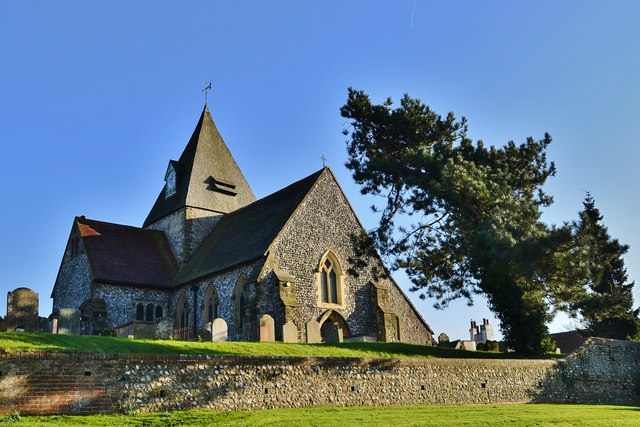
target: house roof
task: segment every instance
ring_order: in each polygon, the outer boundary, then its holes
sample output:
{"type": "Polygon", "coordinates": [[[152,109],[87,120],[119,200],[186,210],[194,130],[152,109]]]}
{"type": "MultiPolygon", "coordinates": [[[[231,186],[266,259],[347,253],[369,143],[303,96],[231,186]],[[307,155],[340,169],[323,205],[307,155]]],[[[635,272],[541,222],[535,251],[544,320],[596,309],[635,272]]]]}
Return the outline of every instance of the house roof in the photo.
{"type": "Polygon", "coordinates": [[[324,168],[311,175],[257,201],[224,216],[209,235],[179,271],[173,282],[176,285],[181,285],[205,276],[221,271],[239,264],[264,257],[270,245],[323,172],[329,169],[324,168]]]}
{"type": "Polygon", "coordinates": [[[136,285],[145,287],[166,288],[171,287],[171,281],[177,270],[177,263],[173,254],[166,236],[163,232],[87,219],[83,217],[76,217],[76,222],[89,262],[93,276],[95,281],[119,284],[136,285]]]}
{"type": "Polygon", "coordinates": [[[550,334],[550,336],[556,343],[556,347],[559,348],[562,353],[567,354],[571,353],[580,347],[588,338],[584,336],[579,333],[579,331],[570,331],[550,334]]]}
{"type": "Polygon", "coordinates": [[[164,186],[144,223],[144,227],[181,208],[187,206],[223,213],[229,213],[255,201],[255,196],[236,162],[217,129],[213,121],[207,106],[205,105],[195,129],[188,143],[178,161],[172,160],[170,162],[176,172],[176,192],[169,197],[165,197],[164,186]]]}

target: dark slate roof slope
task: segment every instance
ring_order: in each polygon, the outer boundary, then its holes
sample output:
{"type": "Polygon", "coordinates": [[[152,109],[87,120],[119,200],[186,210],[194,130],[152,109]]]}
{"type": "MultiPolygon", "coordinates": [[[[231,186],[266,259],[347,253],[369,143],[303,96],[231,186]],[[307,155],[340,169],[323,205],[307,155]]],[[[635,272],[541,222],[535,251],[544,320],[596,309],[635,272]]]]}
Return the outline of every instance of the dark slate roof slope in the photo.
{"type": "Polygon", "coordinates": [[[178,161],[169,161],[176,171],[176,193],[165,199],[164,186],[143,225],[145,227],[167,215],[183,207],[188,206],[224,213],[231,212],[256,200],[255,196],[236,162],[217,129],[206,104],[195,129],[188,143],[178,161]]]}
{"type": "Polygon", "coordinates": [[[177,271],[177,263],[164,232],[92,220],[77,216],[76,221],[95,281],[117,284],[159,288],[170,288],[172,279],[177,271]]]}
{"type": "Polygon", "coordinates": [[[243,263],[263,257],[269,246],[277,236],[288,220],[303,200],[323,172],[328,169],[324,168],[319,171],[276,192],[238,210],[224,216],[208,237],[202,243],[179,272],[174,280],[174,285],[181,285],[243,263]]]}

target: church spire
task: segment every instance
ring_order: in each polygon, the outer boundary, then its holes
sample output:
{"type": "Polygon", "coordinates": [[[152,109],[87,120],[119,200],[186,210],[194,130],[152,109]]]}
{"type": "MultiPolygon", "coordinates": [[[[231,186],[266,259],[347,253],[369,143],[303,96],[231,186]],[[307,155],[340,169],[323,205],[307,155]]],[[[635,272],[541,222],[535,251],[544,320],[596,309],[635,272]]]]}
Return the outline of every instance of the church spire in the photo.
{"type": "Polygon", "coordinates": [[[170,214],[184,207],[190,207],[209,211],[213,214],[220,213],[228,213],[255,201],[255,197],[244,176],[217,129],[213,121],[206,103],[197,124],[188,143],[178,161],[170,161],[165,177],[166,183],[144,223],[145,227],[170,214]]]}

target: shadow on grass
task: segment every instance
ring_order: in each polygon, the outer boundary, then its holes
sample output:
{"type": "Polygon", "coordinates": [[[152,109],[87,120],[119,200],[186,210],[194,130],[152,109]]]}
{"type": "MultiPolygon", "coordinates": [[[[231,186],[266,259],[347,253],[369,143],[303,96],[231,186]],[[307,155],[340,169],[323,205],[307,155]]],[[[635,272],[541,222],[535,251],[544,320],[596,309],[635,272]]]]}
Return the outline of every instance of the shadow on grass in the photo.
{"type": "Polygon", "coordinates": [[[439,358],[499,359],[554,359],[561,358],[562,355],[551,354],[538,357],[530,357],[519,355],[515,353],[503,353],[476,351],[458,350],[433,346],[426,346],[413,344],[401,343],[348,342],[337,344],[305,344],[309,346],[318,346],[326,348],[347,349],[351,349],[355,351],[367,353],[372,353],[372,357],[380,357],[380,355],[388,354],[388,357],[416,357],[439,358]]]}
{"type": "MultiPolygon", "coordinates": [[[[77,352],[118,354],[168,354],[248,356],[312,357],[367,358],[459,358],[482,359],[505,359],[524,358],[512,353],[498,353],[458,350],[403,343],[348,342],[336,344],[314,344],[300,343],[296,344],[244,342],[205,342],[162,340],[140,340],[124,338],[93,336],[80,336],[28,333],[0,333],[0,351],[11,352],[26,351],[77,352]]],[[[559,355],[550,355],[543,358],[557,358],[559,355]]]]}

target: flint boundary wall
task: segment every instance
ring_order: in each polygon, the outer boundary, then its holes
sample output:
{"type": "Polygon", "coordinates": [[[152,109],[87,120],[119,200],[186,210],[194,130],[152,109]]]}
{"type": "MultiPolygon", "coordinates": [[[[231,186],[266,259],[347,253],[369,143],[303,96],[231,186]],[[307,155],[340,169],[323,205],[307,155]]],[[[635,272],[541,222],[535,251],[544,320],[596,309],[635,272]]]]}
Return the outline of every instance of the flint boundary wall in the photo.
{"type": "Polygon", "coordinates": [[[139,411],[166,411],[195,408],[209,408],[223,410],[264,409],[287,407],[338,406],[547,402],[638,404],[640,347],[636,344],[592,340],[582,352],[563,361],[512,359],[378,359],[155,355],[120,355],[69,353],[26,353],[0,354],[0,415],[18,411],[22,414],[88,414],[139,411]]]}

